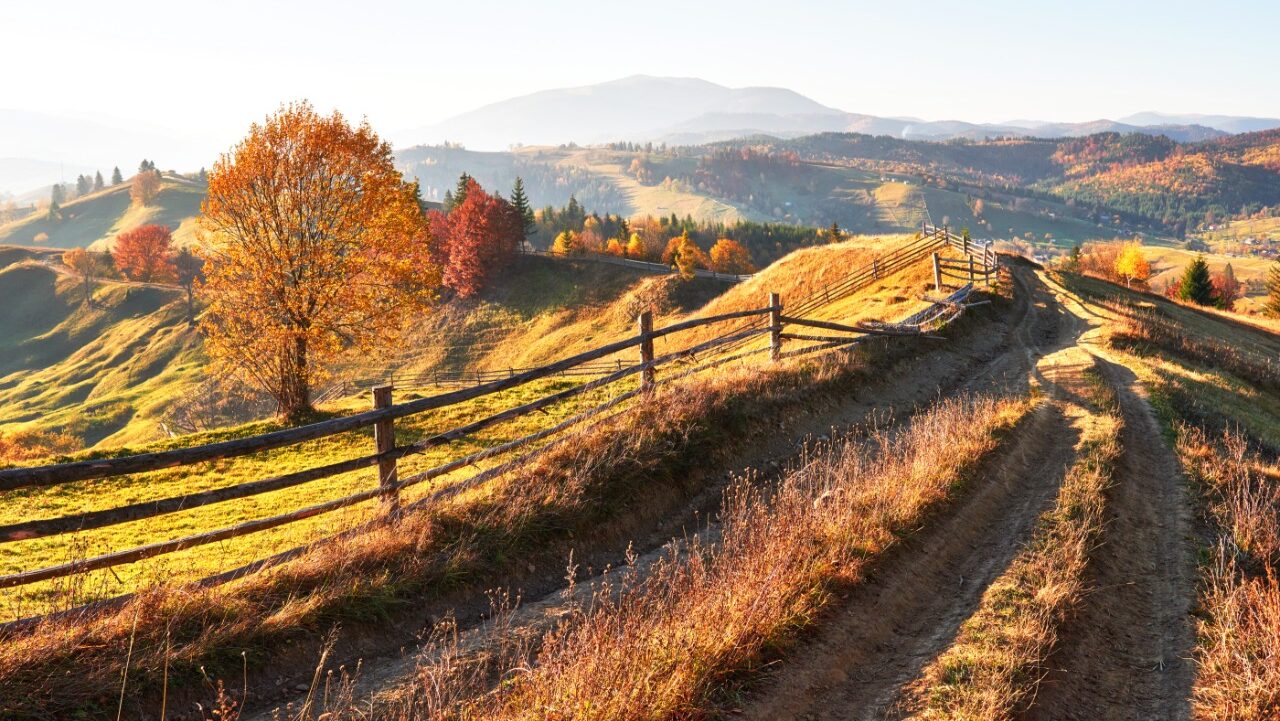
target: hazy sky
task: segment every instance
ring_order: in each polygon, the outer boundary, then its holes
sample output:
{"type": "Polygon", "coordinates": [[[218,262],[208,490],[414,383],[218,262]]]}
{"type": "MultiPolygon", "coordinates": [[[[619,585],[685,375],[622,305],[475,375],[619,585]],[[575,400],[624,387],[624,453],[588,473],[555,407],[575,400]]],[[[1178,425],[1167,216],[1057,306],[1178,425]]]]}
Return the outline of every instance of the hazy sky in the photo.
{"type": "Polygon", "coordinates": [[[221,2],[62,0],[55,4],[7,0],[0,7],[0,107],[105,118],[145,119],[157,126],[229,141],[284,100],[306,97],[323,109],[335,107],[354,117],[365,115],[385,134],[424,125],[488,102],[551,87],[588,84],[634,74],[693,76],[732,86],[783,85],[831,106],[862,113],[990,122],[1018,118],[1085,120],[1149,110],[1280,116],[1280,49],[1276,44],[1280,2],[1268,0],[1130,2],[1125,0],[917,2],[719,1],[580,2],[567,0],[413,2],[389,0],[281,2],[221,2]]]}

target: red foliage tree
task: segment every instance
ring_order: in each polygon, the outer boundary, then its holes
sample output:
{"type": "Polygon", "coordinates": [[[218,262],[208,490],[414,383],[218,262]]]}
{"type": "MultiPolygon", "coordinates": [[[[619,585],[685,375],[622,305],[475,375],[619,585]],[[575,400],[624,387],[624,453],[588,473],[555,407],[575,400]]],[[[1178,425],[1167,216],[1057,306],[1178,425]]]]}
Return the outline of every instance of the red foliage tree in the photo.
{"type": "Polygon", "coordinates": [[[508,202],[500,197],[488,194],[474,179],[470,178],[464,200],[447,215],[437,212],[432,213],[429,218],[436,245],[433,252],[443,269],[442,282],[463,298],[473,296],[481,290],[494,269],[508,261],[517,251],[522,236],[523,220],[519,212],[508,202]]]}
{"type": "Polygon", "coordinates": [[[1215,303],[1218,307],[1227,310],[1234,310],[1235,304],[1244,294],[1244,286],[1236,279],[1231,265],[1227,264],[1222,272],[1214,273],[1211,280],[1213,286],[1215,303]]]}
{"type": "Polygon", "coordinates": [[[146,225],[124,233],[118,236],[112,249],[112,256],[118,270],[131,280],[146,282],[160,282],[172,280],[174,276],[174,269],[172,261],[172,236],[168,227],[157,225],[146,225]]]}

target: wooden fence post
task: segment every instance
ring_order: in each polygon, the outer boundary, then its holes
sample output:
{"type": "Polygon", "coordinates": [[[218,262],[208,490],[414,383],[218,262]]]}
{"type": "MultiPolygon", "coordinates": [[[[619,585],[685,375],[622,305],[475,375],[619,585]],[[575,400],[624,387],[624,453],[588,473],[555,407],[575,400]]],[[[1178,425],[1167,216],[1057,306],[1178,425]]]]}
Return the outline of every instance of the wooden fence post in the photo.
{"type": "Polygon", "coordinates": [[[872,267],[873,275],[873,279],[879,279],[878,262],[878,258],[873,258],[872,267]]]}
{"type": "MultiPolygon", "coordinates": [[[[399,511],[399,501],[398,492],[391,487],[397,482],[397,461],[393,458],[379,458],[378,465],[379,484],[384,490],[382,499],[384,507],[390,514],[399,511]]],[[[395,450],[394,419],[388,419],[376,422],[374,428],[376,451],[380,456],[395,450]]],[[[389,408],[392,404],[392,385],[381,385],[372,390],[374,409],[389,408]]]]}
{"type": "Polygon", "coordinates": [[[771,292],[769,296],[770,348],[771,361],[776,362],[780,361],[782,341],[781,337],[782,327],[781,319],[782,311],[782,304],[779,293],[771,292]]]}
{"type": "Polygon", "coordinates": [[[972,285],[975,281],[975,269],[974,260],[972,256],[968,256],[968,276],[969,284],[972,285]]]}
{"type": "Polygon", "coordinates": [[[940,259],[939,253],[935,252],[932,255],[933,269],[935,284],[935,288],[936,292],[941,292],[942,289],[940,259]]]}
{"type": "Polygon", "coordinates": [[[652,332],[653,328],[652,317],[652,312],[647,310],[640,313],[638,317],[638,331],[640,338],[640,362],[646,365],[641,375],[641,388],[647,392],[652,391],[656,382],[656,369],[652,365],[655,356],[652,332]]]}

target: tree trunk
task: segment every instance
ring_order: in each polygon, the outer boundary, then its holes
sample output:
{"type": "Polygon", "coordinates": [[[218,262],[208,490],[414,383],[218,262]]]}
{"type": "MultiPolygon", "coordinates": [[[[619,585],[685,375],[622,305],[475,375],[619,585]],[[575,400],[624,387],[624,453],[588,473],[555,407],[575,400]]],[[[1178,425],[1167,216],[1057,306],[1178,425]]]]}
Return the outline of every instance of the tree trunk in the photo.
{"type": "Polygon", "coordinates": [[[293,343],[293,347],[286,352],[287,358],[280,396],[280,412],[288,421],[295,422],[305,419],[312,411],[310,395],[307,350],[307,341],[305,337],[296,337],[293,343]]]}

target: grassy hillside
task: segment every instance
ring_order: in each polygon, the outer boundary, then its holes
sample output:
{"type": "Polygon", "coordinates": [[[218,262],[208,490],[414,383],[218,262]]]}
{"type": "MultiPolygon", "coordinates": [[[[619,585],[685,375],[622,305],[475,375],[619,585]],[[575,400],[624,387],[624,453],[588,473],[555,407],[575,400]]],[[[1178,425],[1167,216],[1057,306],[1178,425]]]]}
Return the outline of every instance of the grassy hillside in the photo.
{"type": "MultiPolygon", "coordinates": [[[[5,411],[22,415],[0,418],[0,429],[26,421],[62,428],[85,418],[87,439],[109,445],[129,444],[129,452],[192,445],[278,429],[277,421],[262,421],[184,437],[147,442],[160,398],[179,398],[197,380],[200,362],[197,337],[181,323],[181,304],[159,304],[164,291],[110,288],[99,291],[96,310],[76,307],[74,290],[45,267],[19,263],[0,272],[0,281],[32,300],[0,318],[0,326],[34,339],[22,345],[25,356],[0,346],[0,357],[40,369],[0,377],[5,411]]],[[[636,313],[645,307],[658,311],[660,326],[687,317],[762,306],[769,289],[799,302],[872,257],[894,239],[865,239],[799,251],[742,285],[650,275],[608,264],[522,257],[480,299],[445,304],[405,345],[418,349],[417,368],[446,364],[470,368],[495,368],[544,362],[633,334],[636,313]]],[[[209,489],[356,456],[370,448],[370,432],[365,429],[262,454],[185,468],[21,492],[0,516],[0,523],[15,523],[39,506],[42,515],[78,512],[209,489]]],[[[204,575],[276,552],[363,520],[378,504],[374,502],[220,545],[216,554],[200,548],[90,576],[82,593],[108,596],[164,577],[204,575]]],[[[220,505],[218,515],[195,510],[75,535],[78,547],[94,552],[202,531],[316,503],[368,487],[370,472],[359,471],[220,505]]],[[[546,413],[516,418],[400,462],[405,476],[531,432],[613,396],[616,386],[587,393],[549,408],[546,413]]],[[[811,315],[848,321],[903,316],[920,307],[929,270],[923,263],[811,315]]],[[[581,379],[550,378],[521,387],[396,422],[396,432],[404,443],[577,384],[581,379]]],[[[0,547],[0,574],[64,561],[67,539],[51,537],[0,547]]],[[[44,583],[0,594],[0,609],[33,608],[60,598],[57,583],[44,583]]],[[[659,341],[660,355],[727,330],[717,327],[659,341]]],[[[352,395],[324,405],[323,413],[348,414],[368,408],[368,397],[352,395]]],[[[475,469],[465,468],[405,493],[410,500],[470,474],[475,469]]],[[[435,393],[436,389],[398,387],[398,401],[435,393]]]]}
{"type": "MultiPolygon", "coordinates": [[[[1030,237],[1041,244],[1075,242],[1114,235],[1127,227],[1108,216],[1091,216],[1055,198],[1013,193],[1006,188],[1007,177],[999,172],[1001,162],[1036,166],[1020,148],[1038,148],[1045,167],[1030,174],[1037,179],[1053,170],[1052,148],[1044,143],[992,144],[999,152],[991,157],[942,144],[906,143],[914,150],[907,161],[861,162],[862,158],[819,150],[806,139],[791,141],[764,140],[738,145],[746,149],[729,153],[720,145],[650,151],[612,148],[523,148],[504,153],[480,153],[454,148],[417,147],[398,153],[400,169],[419,180],[429,198],[440,199],[464,171],[474,176],[486,187],[505,193],[520,175],[535,206],[564,205],[572,194],[590,211],[624,216],[691,217],[698,222],[732,224],[744,219],[826,227],[836,221],[844,230],[860,234],[888,234],[914,231],[927,221],[971,228],[976,237],[1030,237]],[[941,168],[969,183],[938,182],[934,175],[941,168]],[[929,155],[942,149],[956,154],[942,161],[929,155]],[[999,153],[1013,153],[1014,161],[1000,160],[999,153]],[[986,207],[979,214],[974,202],[980,198],[986,207]],[[970,163],[987,170],[974,175],[970,163]]],[[[778,253],[756,261],[775,260],[778,253]]]]}
{"type": "Polygon", "coordinates": [[[31,261],[31,251],[4,249],[0,255],[0,295],[9,300],[0,305],[0,431],[34,429],[69,434],[82,446],[113,445],[151,439],[163,435],[158,423],[169,406],[197,381],[202,363],[198,335],[187,325],[185,302],[177,291],[107,284],[97,289],[92,307],[84,304],[80,282],[31,261]]]}
{"type": "Polygon", "coordinates": [[[96,250],[107,250],[115,237],[121,233],[146,224],[164,224],[174,231],[176,243],[184,244],[193,240],[195,219],[204,195],[204,185],[187,179],[164,176],[158,196],[147,206],[137,206],[130,200],[128,183],[110,187],[72,200],[62,207],[59,217],[51,219],[46,213],[37,213],[0,226],[0,244],[32,245],[57,248],[90,247],[96,250]]]}

